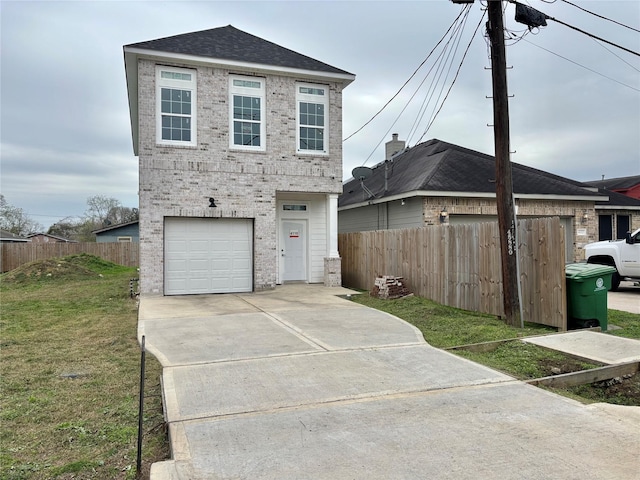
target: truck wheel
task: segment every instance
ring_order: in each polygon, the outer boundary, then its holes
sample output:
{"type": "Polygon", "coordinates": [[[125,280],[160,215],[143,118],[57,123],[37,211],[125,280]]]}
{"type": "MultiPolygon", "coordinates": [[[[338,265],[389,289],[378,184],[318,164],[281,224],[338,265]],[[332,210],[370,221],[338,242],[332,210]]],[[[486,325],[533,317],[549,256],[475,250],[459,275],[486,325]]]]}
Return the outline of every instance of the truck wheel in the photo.
{"type": "Polygon", "coordinates": [[[617,271],[613,273],[612,272],[611,285],[611,291],[617,291],[619,287],[621,280],[621,279],[617,271]]]}

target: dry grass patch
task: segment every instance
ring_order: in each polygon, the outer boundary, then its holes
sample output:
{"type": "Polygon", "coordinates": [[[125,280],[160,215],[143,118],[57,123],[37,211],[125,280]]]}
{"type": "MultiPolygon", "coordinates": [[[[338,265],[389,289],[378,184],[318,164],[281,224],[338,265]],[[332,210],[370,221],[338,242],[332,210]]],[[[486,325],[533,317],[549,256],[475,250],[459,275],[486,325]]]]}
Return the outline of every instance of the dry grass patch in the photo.
{"type": "MultiPolygon", "coordinates": [[[[35,262],[0,277],[2,309],[2,355],[0,359],[0,421],[2,425],[0,436],[0,477],[8,479],[90,478],[111,479],[135,477],[140,350],[137,340],[137,305],[128,295],[129,279],[137,275],[135,269],[118,266],[86,254],[44,262],[35,262]]],[[[149,463],[167,457],[167,447],[163,424],[159,383],[160,365],[152,357],[147,356],[145,438],[143,455],[146,471],[149,463]]]]}

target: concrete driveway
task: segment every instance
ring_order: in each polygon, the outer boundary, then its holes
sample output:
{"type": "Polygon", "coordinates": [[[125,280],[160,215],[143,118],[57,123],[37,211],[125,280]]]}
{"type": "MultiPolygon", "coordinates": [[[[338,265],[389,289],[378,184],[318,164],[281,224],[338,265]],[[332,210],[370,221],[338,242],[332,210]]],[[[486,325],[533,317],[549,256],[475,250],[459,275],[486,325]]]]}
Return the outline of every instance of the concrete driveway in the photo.
{"type": "Polygon", "coordinates": [[[607,306],[610,309],[625,311],[633,313],[640,314],[640,286],[638,286],[636,282],[622,281],[617,292],[608,291],[607,306]]]}
{"type": "Polygon", "coordinates": [[[164,399],[171,440],[172,460],[153,465],[151,480],[176,479],[533,479],[640,479],[640,408],[581,404],[515,380],[510,377],[427,345],[417,329],[397,318],[338,297],[349,290],[310,285],[286,285],[272,291],[254,294],[140,298],[139,335],[145,335],[147,348],[162,362],[164,399]]]}

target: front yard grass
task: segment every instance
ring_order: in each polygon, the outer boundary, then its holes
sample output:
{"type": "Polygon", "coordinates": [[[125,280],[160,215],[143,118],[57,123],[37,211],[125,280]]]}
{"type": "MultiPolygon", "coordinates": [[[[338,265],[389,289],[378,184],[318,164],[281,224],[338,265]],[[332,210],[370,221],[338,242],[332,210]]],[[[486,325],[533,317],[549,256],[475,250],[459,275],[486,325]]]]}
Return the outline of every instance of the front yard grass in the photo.
{"type": "MultiPolygon", "coordinates": [[[[385,300],[372,297],[365,292],[360,295],[352,295],[351,299],[358,303],[390,313],[416,326],[422,333],[427,343],[435,347],[447,349],[456,354],[505,373],[521,380],[526,380],[594,368],[602,365],[575,359],[565,354],[516,340],[524,337],[554,333],[557,329],[537,324],[526,323],[523,329],[511,327],[497,317],[444,306],[424,298],[413,296],[392,300],[385,300]],[[517,339],[493,346],[483,351],[473,351],[466,349],[450,349],[454,347],[510,339],[517,339]]],[[[640,373],[631,377],[562,389],[552,389],[557,393],[573,398],[585,403],[604,402],[626,405],[640,405],[640,373]]],[[[608,310],[609,324],[620,329],[610,330],[610,334],[640,340],[640,315],[613,310],[608,310]]]]}
{"type": "MultiPolygon", "coordinates": [[[[140,366],[140,350],[137,340],[137,305],[129,294],[129,280],[138,275],[135,269],[119,266],[89,255],[79,255],[29,264],[0,276],[1,313],[0,402],[0,479],[135,479],[136,462],[140,366]]],[[[159,381],[161,366],[151,355],[147,355],[143,453],[143,477],[148,476],[149,464],[167,457],[168,450],[164,428],[159,381]]]]}

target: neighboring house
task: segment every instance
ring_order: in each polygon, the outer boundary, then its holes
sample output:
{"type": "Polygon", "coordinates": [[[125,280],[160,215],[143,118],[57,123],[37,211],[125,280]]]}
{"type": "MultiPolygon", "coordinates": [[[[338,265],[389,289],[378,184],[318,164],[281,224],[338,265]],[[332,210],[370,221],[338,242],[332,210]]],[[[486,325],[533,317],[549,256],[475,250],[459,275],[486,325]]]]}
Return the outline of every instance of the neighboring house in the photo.
{"type": "Polygon", "coordinates": [[[598,180],[583,182],[586,184],[611,191],[636,199],[640,200],[640,175],[632,176],[598,180]]]}
{"type": "Polygon", "coordinates": [[[68,239],[61,237],[45,233],[35,233],[27,235],[27,238],[33,243],[77,243],[77,241],[68,239]]]}
{"type": "Polygon", "coordinates": [[[608,196],[609,200],[596,202],[595,208],[598,219],[598,240],[625,239],[627,232],[633,231],[640,226],[640,200],[622,194],[599,188],[598,192],[608,196]]]}
{"type": "Polygon", "coordinates": [[[111,225],[91,232],[96,235],[96,243],[117,242],[132,242],[136,243],[139,242],[139,221],[134,221],[115,225],[111,225]]]}
{"type": "MultiPolygon", "coordinates": [[[[492,156],[434,139],[407,149],[397,144],[387,150],[388,159],[372,168],[369,178],[348,180],[345,184],[343,193],[339,199],[339,232],[347,232],[382,229],[411,228],[448,223],[456,224],[498,220],[495,196],[495,160],[492,156]],[[400,152],[390,159],[389,152],[400,152]]],[[[603,205],[609,200],[607,195],[591,190],[584,184],[529,167],[513,163],[512,172],[516,214],[519,218],[558,216],[565,228],[566,260],[571,261],[584,259],[583,246],[598,239],[597,230],[596,204],[603,205]]],[[[633,220],[634,225],[640,223],[640,216],[633,220]]],[[[395,136],[390,143],[398,141],[395,136]]]]}
{"type": "Polygon", "coordinates": [[[27,243],[31,241],[26,238],[16,235],[11,232],[4,230],[0,230],[0,243],[27,243]]]}
{"type": "Polygon", "coordinates": [[[127,45],[124,52],[134,152],[139,157],[140,271],[141,293],[186,294],[240,292],[269,289],[282,282],[297,281],[341,285],[340,260],[337,248],[337,202],[342,189],[342,90],[355,79],[354,75],[229,26],[127,45]]]}

